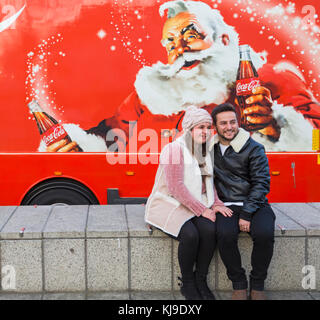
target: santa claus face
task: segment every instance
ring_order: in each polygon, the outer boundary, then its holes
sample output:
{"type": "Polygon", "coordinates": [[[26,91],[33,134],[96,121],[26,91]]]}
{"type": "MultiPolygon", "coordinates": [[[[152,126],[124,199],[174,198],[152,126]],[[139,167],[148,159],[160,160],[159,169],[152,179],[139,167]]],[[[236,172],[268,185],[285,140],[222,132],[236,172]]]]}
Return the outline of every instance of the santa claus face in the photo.
{"type": "MultiPolygon", "coordinates": [[[[214,41],[206,36],[206,34],[194,15],[188,12],[182,12],[174,17],[167,20],[163,29],[163,33],[162,42],[166,48],[168,56],[168,63],[172,64],[182,55],[186,52],[195,52],[209,49],[213,45],[214,41]]],[[[182,68],[185,70],[190,70],[197,66],[201,62],[198,60],[191,61],[186,61],[182,68]]],[[[228,45],[229,41],[228,35],[224,34],[222,37],[222,41],[224,45],[228,45]]]]}
{"type": "MultiPolygon", "coordinates": [[[[163,31],[163,37],[162,41],[166,48],[168,55],[168,63],[173,64],[179,56],[188,51],[198,51],[202,50],[207,49],[212,45],[212,41],[208,40],[209,39],[205,40],[205,34],[195,17],[195,16],[187,12],[183,12],[172,18],[167,20],[164,26],[163,31]]],[[[183,69],[191,69],[200,62],[196,60],[187,62],[183,67],[183,69]]]]}
{"type": "Polygon", "coordinates": [[[211,104],[222,104],[229,98],[230,89],[236,80],[239,59],[238,36],[234,30],[221,22],[217,13],[211,17],[210,23],[200,15],[184,11],[166,20],[163,29],[163,33],[161,42],[166,49],[168,56],[168,63],[158,62],[151,67],[147,66],[141,69],[136,79],[135,86],[140,99],[153,114],[169,115],[184,110],[189,105],[195,105],[199,107],[211,104]]]}

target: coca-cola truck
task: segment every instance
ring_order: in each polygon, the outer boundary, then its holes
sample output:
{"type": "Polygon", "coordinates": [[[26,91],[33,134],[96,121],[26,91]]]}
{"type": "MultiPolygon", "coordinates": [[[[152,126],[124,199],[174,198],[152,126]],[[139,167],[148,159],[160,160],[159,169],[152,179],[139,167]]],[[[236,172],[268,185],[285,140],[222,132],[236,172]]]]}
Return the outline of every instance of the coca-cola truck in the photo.
{"type": "MultiPolygon", "coordinates": [[[[0,0],[0,102],[2,107],[1,138],[0,142],[1,180],[0,205],[91,204],[144,203],[151,191],[162,147],[181,134],[181,124],[185,109],[190,105],[212,111],[217,104],[231,102],[237,109],[240,125],[249,131],[253,138],[264,145],[268,155],[271,178],[271,191],[268,197],[271,202],[320,202],[320,193],[318,185],[320,174],[319,130],[320,126],[320,64],[319,60],[320,48],[320,3],[316,0],[255,0],[222,1],[218,0],[184,1],[148,0],[0,0]],[[237,97],[236,84],[240,60],[239,47],[245,45],[255,70],[254,81],[244,100],[237,97]],[[252,90],[257,84],[262,88],[257,96],[252,90]]],[[[238,86],[253,82],[249,79],[238,86]]]]}

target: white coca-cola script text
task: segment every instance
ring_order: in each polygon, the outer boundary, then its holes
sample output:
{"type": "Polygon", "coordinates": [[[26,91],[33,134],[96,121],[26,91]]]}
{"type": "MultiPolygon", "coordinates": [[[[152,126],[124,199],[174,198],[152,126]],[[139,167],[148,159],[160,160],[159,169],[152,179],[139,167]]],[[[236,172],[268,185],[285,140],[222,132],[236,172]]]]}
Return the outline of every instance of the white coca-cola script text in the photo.
{"type": "Polygon", "coordinates": [[[50,132],[44,134],[43,136],[43,140],[47,146],[48,146],[54,142],[61,139],[67,135],[67,134],[63,127],[62,126],[58,126],[51,129],[50,132]]]}
{"type": "Polygon", "coordinates": [[[236,86],[236,91],[237,95],[249,94],[253,92],[251,91],[258,86],[260,86],[260,81],[255,79],[249,82],[245,82],[239,81],[236,86]]]}

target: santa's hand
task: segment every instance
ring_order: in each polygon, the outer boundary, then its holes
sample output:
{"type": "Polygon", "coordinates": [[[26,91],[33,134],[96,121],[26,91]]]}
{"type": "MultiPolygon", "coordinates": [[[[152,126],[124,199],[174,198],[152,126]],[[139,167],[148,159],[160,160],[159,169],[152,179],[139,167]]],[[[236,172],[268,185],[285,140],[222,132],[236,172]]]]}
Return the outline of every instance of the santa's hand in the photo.
{"type": "Polygon", "coordinates": [[[256,127],[260,129],[268,125],[273,120],[271,107],[272,105],[272,100],[270,91],[266,88],[260,86],[253,89],[251,96],[247,97],[246,101],[246,106],[243,111],[244,115],[245,115],[250,127],[256,127]]]}
{"type": "Polygon", "coordinates": [[[63,139],[59,141],[54,143],[46,148],[46,152],[75,152],[80,151],[76,142],[70,142],[69,144],[67,139],[63,139]]]}
{"type": "MultiPolygon", "coordinates": [[[[274,140],[278,140],[280,135],[280,129],[273,117],[271,108],[273,103],[270,90],[262,86],[254,88],[251,96],[247,97],[246,102],[246,106],[243,111],[244,116],[246,117],[247,123],[246,125],[250,131],[258,131],[264,135],[267,135],[270,139],[274,140]]],[[[239,105],[237,100],[236,103],[239,105]]]]}

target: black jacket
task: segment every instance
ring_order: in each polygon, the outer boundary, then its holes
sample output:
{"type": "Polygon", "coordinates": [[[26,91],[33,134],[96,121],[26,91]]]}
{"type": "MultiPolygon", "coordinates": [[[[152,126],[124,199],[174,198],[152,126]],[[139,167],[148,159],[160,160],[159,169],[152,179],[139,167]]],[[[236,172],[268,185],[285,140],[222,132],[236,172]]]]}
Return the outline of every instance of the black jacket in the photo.
{"type": "Polygon", "coordinates": [[[219,143],[214,144],[214,159],[215,185],[219,198],[224,202],[244,202],[240,218],[250,221],[253,214],[261,207],[269,204],[266,196],[270,190],[270,179],[268,159],[265,153],[264,146],[252,139],[246,131],[240,129],[238,134],[222,156],[219,143]]]}

